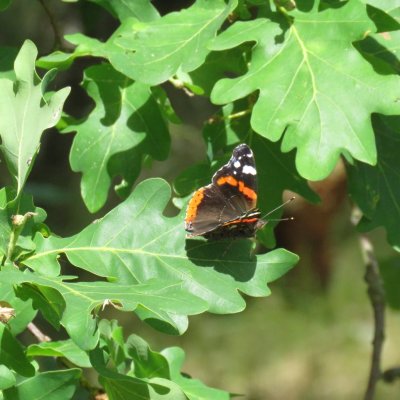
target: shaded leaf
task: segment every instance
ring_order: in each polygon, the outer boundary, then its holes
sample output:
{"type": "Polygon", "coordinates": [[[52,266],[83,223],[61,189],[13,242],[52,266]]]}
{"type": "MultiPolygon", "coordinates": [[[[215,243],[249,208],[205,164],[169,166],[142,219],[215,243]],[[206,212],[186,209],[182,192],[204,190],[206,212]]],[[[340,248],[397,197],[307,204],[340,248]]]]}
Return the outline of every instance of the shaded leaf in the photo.
{"type": "Polygon", "coordinates": [[[126,2],[118,0],[89,0],[103,7],[108,11],[115,17],[122,21],[127,18],[132,17],[137,18],[139,21],[148,22],[159,18],[159,14],[155,7],[151,4],[150,0],[137,0],[129,2],[126,2]]]}
{"type": "Polygon", "coordinates": [[[19,382],[15,387],[8,389],[3,392],[4,396],[4,400],[41,400],[43,399],[50,400],[71,399],[74,393],[81,373],[80,369],[70,369],[68,370],[52,371],[40,373],[33,377],[19,382]]]}
{"type": "Polygon", "coordinates": [[[398,255],[393,257],[379,262],[380,270],[381,275],[384,283],[385,297],[388,303],[393,309],[400,310],[400,293],[399,289],[400,275],[400,260],[398,255]]]}
{"type": "Polygon", "coordinates": [[[211,98],[215,104],[228,103],[257,91],[259,95],[252,112],[251,125],[255,131],[275,142],[283,135],[282,150],[286,152],[297,147],[296,164],[299,173],[308,179],[318,180],[327,176],[333,169],[342,153],[369,164],[376,164],[376,151],[370,117],[372,112],[397,113],[400,109],[397,99],[400,88],[400,78],[396,76],[383,76],[376,74],[370,64],[357,52],[352,43],[363,38],[367,32],[375,32],[375,26],[368,16],[364,3],[354,0],[340,7],[318,11],[318,1],[310,12],[295,10],[289,14],[294,20],[275,14],[271,15],[272,20],[260,18],[253,21],[235,23],[218,37],[212,45],[212,50],[227,50],[249,41],[255,41],[249,70],[245,75],[232,79],[222,79],[214,87],[211,98]]]}
{"type": "Polygon", "coordinates": [[[17,297],[15,293],[13,283],[8,283],[0,282],[0,300],[8,302],[13,308],[15,313],[15,317],[11,318],[8,322],[8,326],[13,334],[16,335],[20,333],[25,329],[29,322],[33,320],[36,315],[36,311],[33,309],[31,301],[24,301],[17,297]]]}
{"type": "Polygon", "coordinates": [[[169,151],[170,139],[167,127],[163,117],[149,87],[140,83],[135,83],[125,76],[116,71],[108,64],[87,68],[85,72],[84,86],[96,104],[88,118],[80,124],[72,124],[67,127],[68,131],[77,130],[70,155],[70,161],[72,169],[77,172],[82,172],[81,193],[86,205],[91,212],[97,211],[104,205],[112,178],[117,174],[121,174],[130,189],[139,172],[143,154],[148,154],[159,161],[166,158],[169,151]],[[137,168],[132,168],[132,158],[138,160],[134,164],[137,168]],[[123,151],[127,156],[121,155],[123,151]]]}
{"type": "MultiPolygon", "coordinates": [[[[180,282],[174,283],[161,280],[135,285],[129,284],[102,282],[64,282],[61,277],[46,277],[33,273],[10,270],[3,270],[0,274],[1,281],[5,283],[22,284],[28,284],[33,287],[51,304],[54,300],[54,294],[58,296],[57,303],[63,302],[65,308],[61,311],[60,322],[65,328],[73,341],[83,349],[91,349],[96,346],[99,336],[97,325],[92,313],[96,308],[112,304],[124,311],[133,311],[140,305],[153,311],[161,320],[166,314],[165,323],[170,323],[171,319],[168,319],[168,314],[192,315],[205,311],[207,307],[205,301],[188,292],[184,291],[180,282]]],[[[174,330],[179,331],[179,326],[173,326],[174,330]]]]}
{"type": "Polygon", "coordinates": [[[0,50],[0,77],[2,78],[6,78],[12,80],[16,79],[15,78],[15,74],[13,68],[13,64],[16,57],[18,53],[18,50],[14,47],[2,47],[1,45],[0,50]]]}
{"type": "Polygon", "coordinates": [[[363,213],[363,217],[359,225],[360,229],[364,231],[373,229],[379,226],[383,226],[386,230],[389,243],[400,251],[400,233],[399,229],[400,211],[400,188],[399,184],[400,170],[400,166],[398,160],[400,149],[400,117],[387,117],[374,115],[373,123],[376,134],[376,139],[378,151],[378,163],[376,167],[372,167],[358,162],[352,166],[348,166],[349,186],[349,193],[360,208],[363,213]]]}
{"type": "Polygon", "coordinates": [[[110,400],[186,400],[186,398],[178,386],[172,382],[165,379],[158,378],[151,380],[142,380],[128,375],[124,375],[117,372],[106,367],[107,359],[107,355],[99,347],[90,353],[90,359],[93,366],[99,374],[99,380],[104,387],[110,400]]]}
{"type": "Polygon", "coordinates": [[[15,259],[22,255],[34,250],[35,246],[31,239],[35,233],[41,230],[43,221],[46,219],[46,213],[43,209],[34,206],[32,196],[24,193],[20,197],[18,202],[14,201],[17,195],[16,189],[9,187],[4,188],[0,189],[0,254],[7,256],[7,252],[12,233],[15,229],[12,223],[12,217],[16,215],[24,215],[29,212],[33,213],[32,217],[28,219],[18,237],[13,254],[14,258],[15,259]]]}
{"type": "Polygon", "coordinates": [[[136,22],[132,20],[130,29],[120,35],[116,42],[125,51],[117,51],[109,55],[110,61],[115,68],[133,79],[152,85],[157,85],[167,80],[179,71],[188,72],[195,70],[203,63],[209,52],[206,46],[208,41],[214,37],[227,16],[237,4],[237,0],[230,0],[227,5],[223,0],[198,0],[190,8],[168,14],[150,23],[136,22]]]}
{"type": "MultiPolygon", "coordinates": [[[[233,148],[241,142],[247,142],[254,151],[258,175],[258,206],[264,215],[281,204],[283,200],[283,194],[286,189],[297,193],[312,202],[317,202],[319,198],[309,187],[307,181],[298,174],[295,165],[295,156],[293,152],[285,154],[280,151],[280,143],[274,143],[255,133],[250,126],[250,114],[244,100],[236,103],[224,106],[204,128],[203,135],[206,141],[208,157],[212,159],[222,153],[226,155],[208,172],[206,184],[210,182],[212,174],[224,163],[229,159],[233,148]]],[[[272,230],[278,224],[274,222],[269,222],[264,229],[258,232],[257,237],[265,245],[270,248],[275,247],[275,241],[272,230]]],[[[280,209],[269,217],[275,219],[282,215],[283,209],[280,209]]],[[[200,175],[196,178],[192,177],[193,181],[200,180],[200,175]]],[[[184,178],[183,173],[179,178],[184,178]]]]}
{"type": "Polygon", "coordinates": [[[182,366],[184,361],[184,353],[182,349],[177,347],[173,347],[162,350],[161,354],[167,359],[170,368],[172,381],[178,384],[182,389],[189,400],[207,400],[211,399],[216,400],[227,400],[231,398],[229,393],[215,388],[208,387],[200,381],[186,376],[181,373],[182,366]]]}
{"type": "MultiPolygon", "coordinates": [[[[23,262],[34,269],[43,273],[43,265],[56,276],[59,270],[57,255],[64,252],[72,264],[100,276],[104,276],[123,285],[134,285],[154,279],[164,281],[181,281],[183,290],[206,301],[211,312],[220,313],[229,313],[238,312],[244,309],[246,303],[238,291],[254,296],[269,296],[270,291],[266,284],[287,272],[297,261],[297,256],[282,249],[278,249],[266,254],[253,255],[254,244],[250,240],[223,241],[185,240],[182,214],[172,218],[163,217],[162,212],[170,198],[170,189],[167,183],[161,179],[150,179],[139,184],[129,198],[109,213],[97,223],[89,226],[75,236],[63,239],[52,237],[46,240],[37,234],[37,253],[23,262]]],[[[177,310],[176,314],[183,314],[177,310]]]]}
{"type": "Polygon", "coordinates": [[[21,345],[17,340],[11,333],[8,327],[4,324],[0,324],[0,364],[5,366],[23,376],[31,376],[35,374],[35,369],[26,356],[23,349],[21,345]]]}
{"type": "Polygon", "coordinates": [[[170,379],[169,367],[167,362],[163,356],[159,353],[151,350],[146,341],[136,335],[130,335],[126,343],[127,352],[134,362],[134,373],[137,378],[150,378],[159,377],[167,379],[170,379]]]}
{"type": "Polygon", "coordinates": [[[83,368],[90,368],[91,366],[89,358],[87,354],[81,349],[71,340],[65,340],[61,341],[57,341],[43,342],[37,344],[33,344],[28,347],[27,351],[27,355],[31,357],[41,356],[48,357],[64,357],[76,365],[83,368]]]}
{"type": "Polygon", "coordinates": [[[2,142],[1,147],[10,172],[16,183],[17,196],[20,193],[33,164],[34,159],[39,149],[41,135],[44,130],[55,125],[60,117],[63,104],[71,89],[65,88],[55,93],[44,102],[43,96],[48,82],[54,74],[51,70],[40,82],[35,72],[35,61],[37,54],[37,49],[31,41],[27,40],[22,47],[14,63],[16,78],[15,82],[8,79],[0,79],[0,133],[2,142]]]}

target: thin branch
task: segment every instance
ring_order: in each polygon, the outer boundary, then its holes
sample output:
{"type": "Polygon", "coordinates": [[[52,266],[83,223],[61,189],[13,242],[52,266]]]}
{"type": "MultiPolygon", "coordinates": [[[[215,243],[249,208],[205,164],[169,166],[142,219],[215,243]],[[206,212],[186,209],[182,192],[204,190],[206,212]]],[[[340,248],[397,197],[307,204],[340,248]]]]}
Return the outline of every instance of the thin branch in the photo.
{"type": "Polygon", "coordinates": [[[196,95],[190,90],[190,89],[185,86],[184,82],[178,79],[170,77],[169,82],[176,88],[182,90],[187,96],[192,97],[196,95]]]}
{"type": "Polygon", "coordinates": [[[46,3],[46,0],[37,0],[39,1],[48,17],[54,33],[54,41],[53,50],[62,50],[65,48],[64,43],[63,35],[58,25],[57,20],[52,12],[46,3]]]}
{"type": "Polygon", "coordinates": [[[34,323],[30,322],[27,327],[28,327],[28,330],[36,337],[39,342],[47,342],[51,341],[51,338],[43,333],[34,323]]]}
{"type": "Polygon", "coordinates": [[[372,344],[373,348],[370,371],[368,383],[364,398],[364,400],[373,400],[375,393],[376,383],[382,378],[381,363],[381,357],[383,344],[385,336],[385,296],[383,284],[379,272],[379,266],[374,254],[373,246],[366,236],[360,236],[360,243],[366,265],[365,280],[368,287],[368,295],[373,309],[374,317],[374,336],[372,344]]]}
{"type": "Polygon", "coordinates": [[[387,370],[383,372],[382,377],[385,382],[390,383],[394,382],[396,379],[400,379],[400,367],[395,367],[393,368],[387,369],[387,370]]]}

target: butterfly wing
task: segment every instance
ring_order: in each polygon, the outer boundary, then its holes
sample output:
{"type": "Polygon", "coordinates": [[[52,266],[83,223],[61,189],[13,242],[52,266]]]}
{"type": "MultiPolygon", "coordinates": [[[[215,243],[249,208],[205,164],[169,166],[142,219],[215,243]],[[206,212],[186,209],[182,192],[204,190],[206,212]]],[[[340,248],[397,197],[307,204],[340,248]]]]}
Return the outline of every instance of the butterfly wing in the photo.
{"type": "Polygon", "coordinates": [[[214,175],[212,179],[212,184],[201,188],[195,192],[188,205],[185,221],[185,229],[191,236],[201,235],[214,230],[226,222],[234,220],[248,213],[256,208],[257,194],[257,179],[255,163],[253,154],[250,148],[245,144],[241,144],[234,149],[232,156],[228,163],[218,170],[214,175]]]}

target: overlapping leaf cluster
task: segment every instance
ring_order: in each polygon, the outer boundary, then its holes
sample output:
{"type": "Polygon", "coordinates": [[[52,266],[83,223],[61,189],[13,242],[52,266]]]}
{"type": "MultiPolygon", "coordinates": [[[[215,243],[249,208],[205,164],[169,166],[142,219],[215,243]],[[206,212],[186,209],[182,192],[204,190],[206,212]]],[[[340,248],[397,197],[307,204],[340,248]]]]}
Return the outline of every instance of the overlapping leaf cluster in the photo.
{"type": "MultiPolygon", "coordinates": [[[[183,351],[175,347],[154,353],[143,339],[131,334],[126,340],[119,325],[99,318],[105,306],[134,313],[156,329],[171,334],[181,334],[188,328],[188,316],[208,311],[221,314],[238,312],[246,308],[242,293],[252,296],[267,296],[270,292],[267,283],[279,278],[298,261],[296,256],[280,248],[264,254],[254,254],[254,243],[247,240],[235,242],[185,239],[182,210],[175,218],[163,215],[172,193],[168,183],[158,178],[143,181],[130,193],[146,162],[167,160],[170,149],[169,125],[178,121],[164,88],[167,84],[192,95],[204,95],[221,108],[205,123],[203,135],[207,150],[202,163],[183,171],[174,182],[175,193],[183,198],[208,181],[215,169],[228,159],[231,149],[240,142],[248,142],[254,150],[259,174],[259,207],[264,213],[281,202],[283,190],[291,190],[314,202],[318,200],[305,179],[321,179],[329,175],[342,155],[346,162],[349,178],[349,192],[364,214],[361,225],[365,230],[384,225],[391,245],[400,249],[399,222],[399,120],[400,106],[399,62],[395,52],[399,42],[399,5],[389,3],[355,0],[349,2],[299,1],[293,10],[252,0],[198,0],[190,7],[161,16],[150,1],[91,0],[118,20],[120,25],[105,42],[79,33],[64,37],[75,47],[71,52],[58,51],[36,60],[37,48],[29,40],[19,49],[0,48],[0,131],[2,155],[13,183],[0,190],[0,344],[0,388],[5,399],[39,399],[45,386],[49,398],[72,398],[78,384],[88,388],[80,369],[91,367],[97,371],[102,388],[92,388],[94,394],[104,389],[110,399],[228,399],[229,393],[205,387],[202,383],[181,374],[183,351]],[[39,150],[42,132],[56,125],[64,132],[76,132],[70,152],[71,170],[81,173],[81,196],[90,213],[103,209],[113,182],[122,203],[72,237],[58,238],[45,224],[46,212],[35,206],[32,197],[23,190],[39,150]],[[67,70],[81,56],[91,60],[91,66],[84,69],[82,86],[92,101],[91,109],[79,120],[65,113],[59,122],[69,88],[47,92],[55,68],[67,70]],[[26,329],[38,312],[52,328],[66,331],[70,339],[59,342],[42,337],[40,343],[25,347],[15,336],[26,329]],[[61,274],[60,261],[71,264],[75,275],[80,269],[94,275],[90,283],[61,274]],[[57,358],[63,367],[46,371],[34,360],[40,356],[57,358]],[[35,63],[48,71],[41,79],[35,73],[35,63]]],[[[274,247],[272,223],[257,235],[266,246],[274,247]]],[[[7,9],[9,1],[1,3],[1,9],[7,9]]]]}

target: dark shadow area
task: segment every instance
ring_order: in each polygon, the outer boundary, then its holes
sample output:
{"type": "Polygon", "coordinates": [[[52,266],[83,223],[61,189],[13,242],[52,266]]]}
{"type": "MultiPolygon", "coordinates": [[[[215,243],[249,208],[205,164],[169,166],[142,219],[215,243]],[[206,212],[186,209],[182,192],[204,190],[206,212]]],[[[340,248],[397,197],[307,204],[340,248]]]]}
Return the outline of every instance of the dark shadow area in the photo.
{"type": "Polygon", "coordinates": [[[200,267],[213,267],[215,271],[225,274],[231,275],[237,282],[246,282],[250,280],[254,277],[257,262],[256,258],[253,254],[253,242],[247,239],[227,240],[212,240],[204,241],[200,240],[186,239],[185,249],[187,256],[191,262],[200,267]]]}

